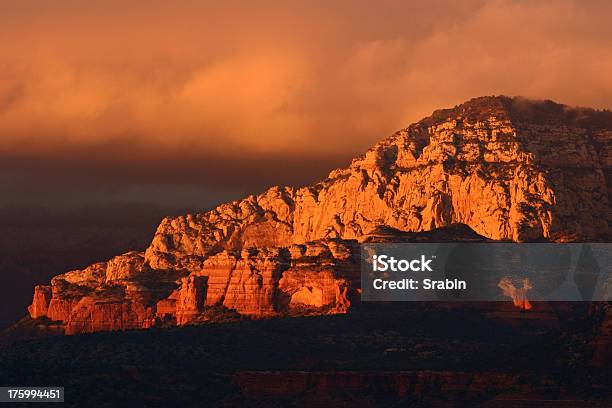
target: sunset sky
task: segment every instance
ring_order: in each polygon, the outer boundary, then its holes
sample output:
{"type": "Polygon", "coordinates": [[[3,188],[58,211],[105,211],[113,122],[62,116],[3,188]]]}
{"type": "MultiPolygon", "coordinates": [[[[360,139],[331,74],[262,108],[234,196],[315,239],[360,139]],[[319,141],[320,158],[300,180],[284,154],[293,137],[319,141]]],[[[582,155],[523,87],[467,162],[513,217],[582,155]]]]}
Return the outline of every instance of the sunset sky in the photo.
{"type": "Polygon", "coordinates": [[[260,190],[271,184],[303,185],[323,176],[332,168],[343,166],[378,140],[441,107],[449,107],[475,96],[501,94],[551,99],[568,104],[612,109],[612,3],[605,1],[277,1],[106,1],[20,0],[0,4],[0,203],[77,204],[91,202],[136,201],[204,206],[260,190]]]}

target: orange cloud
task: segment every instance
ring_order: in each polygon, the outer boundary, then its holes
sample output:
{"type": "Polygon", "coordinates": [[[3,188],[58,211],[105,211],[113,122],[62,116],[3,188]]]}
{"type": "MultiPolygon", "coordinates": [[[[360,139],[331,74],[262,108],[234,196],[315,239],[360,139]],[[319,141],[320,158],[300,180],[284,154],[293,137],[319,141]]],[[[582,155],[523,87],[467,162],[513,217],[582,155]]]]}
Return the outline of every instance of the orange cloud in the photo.
{"type": "Polygon", "coordinates": [[[243,158],[267,160],[273,157],[326,157],[325,162],[338,165],[391,132],[421,118],[437,108],[451,106],[478,95],[504,94],[553,99],[567,104],[612,107],[612,49],[609,42],[612,5],[606,2],[552,1],[422,1],[256,2],[186,2],[92,0],[88,2],[24,0],[3,5],[0,23],[0,153],[5,157],[64,158],[75,150],[110,160],[98,147],[120,154],[122,144],[129,143],[133,168],[162,156],[181,164],[180,157],[222,157],[240,172],[243,158]]]}

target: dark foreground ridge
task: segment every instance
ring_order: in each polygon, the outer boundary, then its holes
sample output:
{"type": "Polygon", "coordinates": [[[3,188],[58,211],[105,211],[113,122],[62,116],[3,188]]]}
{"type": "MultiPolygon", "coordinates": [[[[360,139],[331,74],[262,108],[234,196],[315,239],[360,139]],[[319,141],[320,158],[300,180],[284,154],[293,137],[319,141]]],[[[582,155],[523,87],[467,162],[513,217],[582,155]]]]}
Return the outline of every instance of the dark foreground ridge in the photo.
{"type": "MultiPolygon", "coordinates": [[[[496,404],[503,400],[564,400],[576,403],[556,406],[585,406],[584,400],[592,401],[593,407],[610,405],[610,367],[588,367],[593,352],[587,346],[592,339],[591,321],[584,319],[586,306],[582,305],[569,312],[560,307],[551,312],[553,328],[545,331],[539,320],[516,319],[512,326],[485,312],[487,304],[461,310],[442,310],[424,305],[369,305],[357,306],[350,314],[285,319],[244,320],[222,324],[57,337],[23,342],[0,348],[0,383],[30,385],[59,384],[65,387],[67,406],[259,406],[286,407],[329,406],[364,407],[419,406],[472,406],[477,403],[496,404]]],[[[506,314],[517,313],[509,305],[506,314]]]]}

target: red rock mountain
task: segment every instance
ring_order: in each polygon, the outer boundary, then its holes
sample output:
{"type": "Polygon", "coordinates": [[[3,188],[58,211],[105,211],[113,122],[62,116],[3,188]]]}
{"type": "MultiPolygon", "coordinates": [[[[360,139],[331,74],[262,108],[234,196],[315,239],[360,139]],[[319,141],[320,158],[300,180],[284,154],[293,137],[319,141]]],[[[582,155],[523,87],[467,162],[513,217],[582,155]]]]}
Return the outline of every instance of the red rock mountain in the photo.
{"type": "Polygon", "coordinates": [[[491,239],[519,241],[542,240],[556,241],[605,240],[610,236],[611,198],[608,182],[612,181],[612,113],[507,97],[480,97],[450,109],[441,110],[379,142],[362,156],[355,158],[347,168],[333,170],[325,180],[304,188],[274,187],[259,195],[224,204],[206,213],[163,218],[146,252],[130,252],[86,268],[56,276],[49,285],[36,286],[29,312],[32,318],[43,317],[62,322],[67,333],[149,327],[160,324],[187,324],[212,318],[206,311],[218,308],[256,317],[290,314],[344,313],[358,297],[359,283],[357,243],[374,239],[418,239],[419,233],[406,238],[405,232],[447,231],[457,239],[480,236],[491,239]],[[444,229],[457,224],[466,225],[465,229],[444,229]]]}

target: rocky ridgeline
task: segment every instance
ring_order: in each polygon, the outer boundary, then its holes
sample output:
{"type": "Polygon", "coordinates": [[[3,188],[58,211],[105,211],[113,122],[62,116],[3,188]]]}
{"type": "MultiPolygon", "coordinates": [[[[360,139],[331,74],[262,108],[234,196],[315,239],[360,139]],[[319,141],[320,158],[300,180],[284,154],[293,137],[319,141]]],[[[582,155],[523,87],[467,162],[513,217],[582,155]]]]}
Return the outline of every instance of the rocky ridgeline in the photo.
{"type": "Polygon", "coordinates": [[[481,236],[496,240],[529,241],[533,240],[566,241],[607,239],[610,235],[610,194],[608,187],[612,169],[612,116],[611,112],[569,108],[550,102],[536,102],[504,97],[477,98],[451,109],[441,110],[378,143],[364,155],[353,160],[349,167],[332,171],[324,181],[305,188],[274,187],[261,194],[222,205],[206,213],[164,218],[145,253],[131,252],[81,270],[53,277],[51,285],[36,286],[30,316],[62,321],[67,333],[150,327],[164,322],[181,325],[207,320],[206,311],[216,306],[243,315],[262,317],[286,314],[344,313],[359,296],[357,242],[374,239],[382,228],[395,232],[396,239],[405,239],[401,232],[425,232],[462,223],[481,236]]]}

